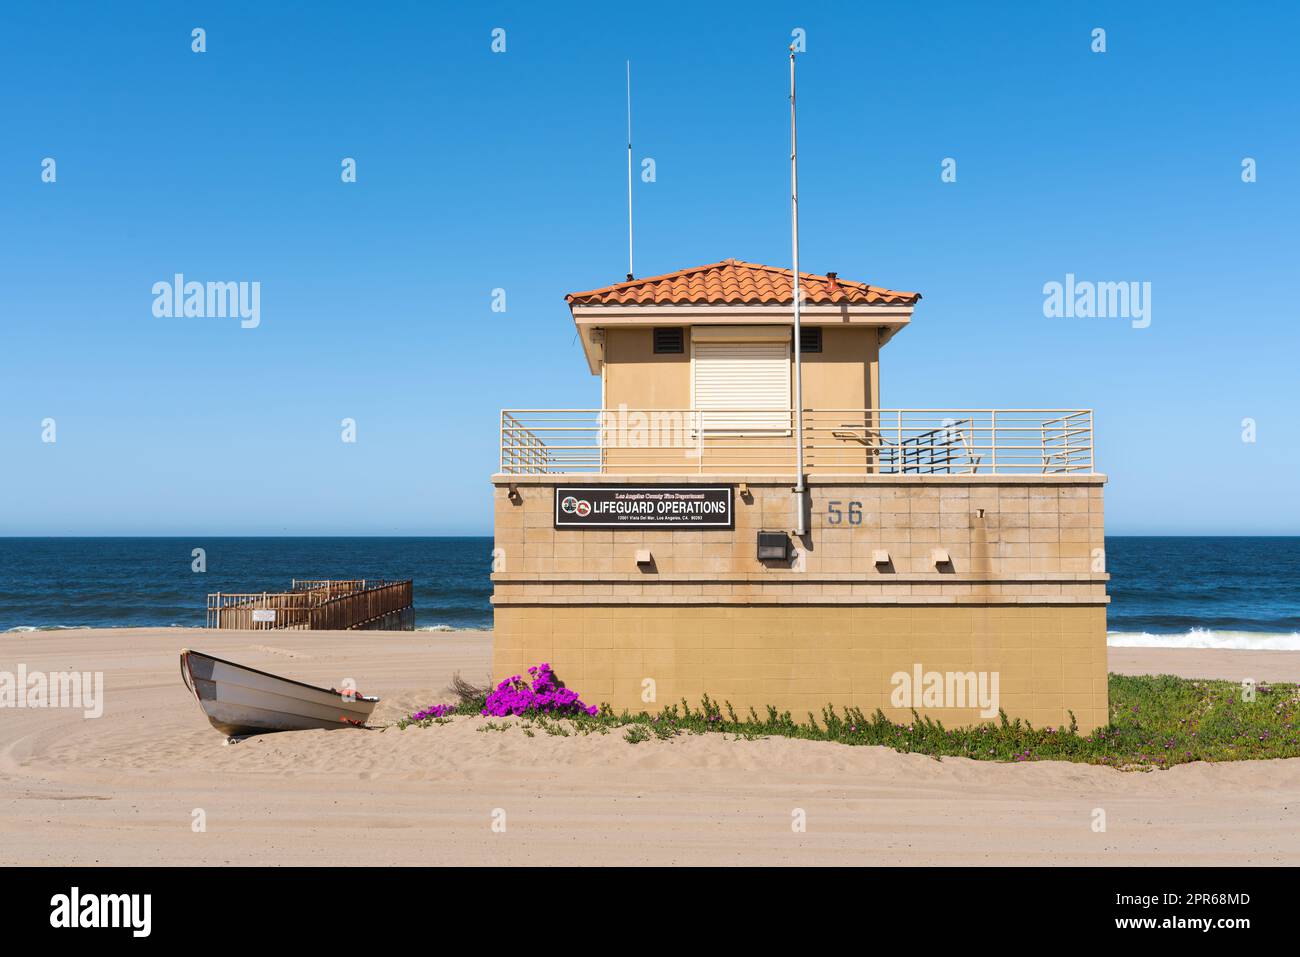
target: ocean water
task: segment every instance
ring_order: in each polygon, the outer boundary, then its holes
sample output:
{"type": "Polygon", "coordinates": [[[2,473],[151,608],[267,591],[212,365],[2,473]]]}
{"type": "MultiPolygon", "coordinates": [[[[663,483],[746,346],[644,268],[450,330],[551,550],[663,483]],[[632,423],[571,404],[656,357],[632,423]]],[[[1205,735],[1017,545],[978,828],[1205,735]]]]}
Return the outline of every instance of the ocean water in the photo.
{"type": "Polygon", "coordinates": [[[1111,646],[1162,646],[1247,648],[1285,650],[1300,649],[1300,537],[1121,537],[1106,538],[1107,569],[1110,573],[1108,623],[1111,646]]]}
{"type": "MultiPolygon", "coordinates": [[[[287,590],[293,578],[413,578],[417,629],[490,628],[489,575],[492,541],[489,537],[262,538],[0,538],[0,631],[78,627],[204,625],[207,593],[287,590]],[[198,546],[206,550],[207,572],[193,573],[191,551],[198,546]]],[[[1111,576],[1108,624],[1111,645],[1300,649],[1300,538],[1108,537],[1107,562],[1111,576]]]]}
{"type": "Polygon", "coordinates": [[[288,590],[293,579],[412,578],[417,629],[482,628],[491,627],[490,591],[491,538],[338,537],[228,538],[197,536],[193,538],[0,538],[0,630],[80,627],[205,626],[207,594],[288,590]],[[206,573],[192,571],[192,549],[202,547],[206,554],[206,573]]]}

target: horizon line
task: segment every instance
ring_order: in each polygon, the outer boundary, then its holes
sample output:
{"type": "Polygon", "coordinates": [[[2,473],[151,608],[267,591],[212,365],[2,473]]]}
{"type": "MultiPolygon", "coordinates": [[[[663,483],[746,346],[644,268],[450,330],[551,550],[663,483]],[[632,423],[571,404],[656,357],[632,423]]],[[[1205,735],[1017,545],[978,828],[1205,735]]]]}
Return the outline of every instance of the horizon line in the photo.
{"type": "MultiPolygon", "coordinates": [[[[211,534],[207,533],[163,534],[0,534],[0,540],[41,539],[118,539],[267,538],[408,538],[412,539],[429,538],[494,538],[494,534],[490,533],[430,533],[426,534],[332,533],[287,533],[211,534]]],[[[1266,533],[1241,532],[1233,533],[1163,532],[1105,532],[1107,538],[1300,538],[1300,532],[1266,533]]]]}

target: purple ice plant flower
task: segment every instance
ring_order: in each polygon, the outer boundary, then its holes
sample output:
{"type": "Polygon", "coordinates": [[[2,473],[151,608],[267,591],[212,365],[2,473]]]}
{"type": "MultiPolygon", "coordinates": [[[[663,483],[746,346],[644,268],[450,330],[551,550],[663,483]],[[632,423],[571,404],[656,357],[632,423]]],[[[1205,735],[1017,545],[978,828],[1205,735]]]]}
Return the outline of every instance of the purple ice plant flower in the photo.
{"type": "Polygon", "coordinates": [[[488,696],[481,713],[486,716],[502,717],[532,713],[571,715],[584,713],[593,716],[598,715],[598,707],[586,705],[575,692],[562,686],[556,678],[549,664],[543,663],[527,669],[532,679],[531,684],[519,675],[515,675],[501,682],[488,696]]]}
{"type": "Polygon", "coordinates": [[[417,722],[430,719],[441,718],[455,712],[455,706],[450,704],[434,704],[424,709],[416,712],[411,715],[409,720],[417,722]]]}

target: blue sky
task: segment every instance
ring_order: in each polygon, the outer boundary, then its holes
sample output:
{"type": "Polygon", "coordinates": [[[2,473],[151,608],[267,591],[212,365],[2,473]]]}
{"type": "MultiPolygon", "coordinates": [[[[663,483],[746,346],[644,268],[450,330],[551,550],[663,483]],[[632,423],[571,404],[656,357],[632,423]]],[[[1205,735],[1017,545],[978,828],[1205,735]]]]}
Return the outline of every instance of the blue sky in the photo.
{"type": "Polygon", "coordinates": [[[1300,66],[1291,48],[1300,18],[1290,4],[1078,3],[952,4],[573,5],[259,4],[7,5],[0,26],[0,225],[0,534],[487,534],[500,407],[596,407],[600,382],[586,372],[562,294],[618,280],[626,270],[624,59],[633,60],[636,157],[656,160],[657,182],[635,186],[638,275],[731,258],[789,266],[786,46],[795,27],[808,34],[800,69],[801,265],[925,295],[912,324],[882,354],[885,407],[1095,407],[1099,467],[1106,472],[1109,533],[1300,533],[1300,396],[1294,286],[1300,217],[1300,66]],[[242,330],[237,320],[155,318],[151,287],[180,271],[192,279],[261,282],[261,326],[242,330]],[[1086,280],[1151,282],[1151,326],[1135,330],[1126,319],[1045,319],[1042,286],[1069,273],[1086,280]],[[340,182],[341,158],[357,159],[358,182],[340,182]],[[357,420],[357,443],[340,442],[342,418],[357,420]],[[957,183],[940,182],[943,158],[957,159],[957,183]],[[207,53],[191,52],[192,28],[207,30],[207,53]],[[1257,160],[1258,182],[1242,183],[1242,158],[1257,160]],[[1092,28],[1106,29],[1106,53],[1090,52],[1092,28]],[[43,158],[57,160],[57,182],[41,182],[43,158]],[[494,287],[507,290],[506,313],[490,310],[494,287]],[[40,441],[45,418],[57,421],[57,443],[40,441]],[[495,27],[506,29],[506,53],[489,49],[495,27]],[[1241,441],[1245,417],[1257,420],[1257,442],[1241,441]]]}

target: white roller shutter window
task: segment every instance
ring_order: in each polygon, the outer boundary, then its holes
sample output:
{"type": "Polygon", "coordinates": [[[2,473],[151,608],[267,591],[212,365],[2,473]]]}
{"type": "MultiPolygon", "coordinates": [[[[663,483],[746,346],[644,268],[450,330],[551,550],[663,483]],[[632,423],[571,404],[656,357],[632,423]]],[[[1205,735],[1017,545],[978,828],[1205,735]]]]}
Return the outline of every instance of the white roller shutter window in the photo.
{"type": "Polygon", "coordinates": [[[694,342],[694,407],[701,410],[720,410],[701,414],[702,424],[707,431],[752,432],[789,431],[791,423],[790,347],[788,342],[694,342]]]}

